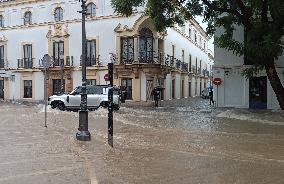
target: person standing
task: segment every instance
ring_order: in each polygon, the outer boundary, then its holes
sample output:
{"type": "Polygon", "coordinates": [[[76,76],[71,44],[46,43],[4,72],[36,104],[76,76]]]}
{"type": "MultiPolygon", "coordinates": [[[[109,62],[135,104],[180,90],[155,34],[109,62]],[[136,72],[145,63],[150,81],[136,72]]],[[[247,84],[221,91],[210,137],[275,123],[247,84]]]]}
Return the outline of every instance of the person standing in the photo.
{"type": "Polygon", "coordinates": [[[213,93],[213,90],[211,88],[209,92],[210,105],[211,107],[211,101],[214,107],[213,93]]]}
{"type": "Polygon", "coordinates": [[[155,107],[158,107],[158,103],[160,96],[159,98],[160,95],[159,90],[155,87],[152,92],[152,96],[154,97],[155,107]]]}

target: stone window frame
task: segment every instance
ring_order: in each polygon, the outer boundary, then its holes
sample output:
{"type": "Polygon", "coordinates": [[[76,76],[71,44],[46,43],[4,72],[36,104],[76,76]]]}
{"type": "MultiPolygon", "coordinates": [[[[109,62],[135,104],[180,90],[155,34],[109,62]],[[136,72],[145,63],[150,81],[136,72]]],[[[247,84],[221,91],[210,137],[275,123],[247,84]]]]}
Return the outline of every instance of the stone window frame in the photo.
{"type": "Polygon", "coordinates": [[[96,17],[97,15],[97,8],[98,10],[97,5],[96,3],[91,1],[92,2],[88,2],[86,8],[87,8],[87,13],[90,13],[90,15],[87,15],[87,18],[96,17]],[[94,6],[95,7],[91,7],[90,11],[91,9],[91,13],[89,12],[88,11],[89,11],[88,7],[90,6],[94,6]],[[95,12],[92,11],[95,10],[95,12]]]}
{"type": "Polygon", "coordinates": [[[33,97],[33,80],[25,80],[27,79],[23,80],[23,98],[26,99],[32,99],[33,97]],[[31,97],[30,95],[28,96],[27,97],[25,92],[26,88],[25,84],[27,84],[25,82],[31,82],[31,86],[29,86],[31,89],[30,88],[31,92],[31,97]]]}
{"type": "Polygon", "coordinates": [[[6,25],[4,25],[4,19],[5,21],[4,16],[4,15],[0,13],[0,28],[2,28],[6,25]]]}
{"type": "Polygon", "coordinates": [[[24,22],[23,22],[25,26],[31,25],[32,23],[32,11],[28,10],[24,12],[23,19],[24,22]],[[29,17],[25,17],[28,15],[29,13],[29,17]]]}
{"type": "Polygon", "coordinates": [[[57,6],[56,8],[55,6],[53,13],[55,23],[56,22],[58,22],[63,21],[64,17],[64,10],[61,6],[57,6]],[[58,18],[57,16],[57,10],[59,10],[58,14],[59,12],[59,14],[58,18]]]}

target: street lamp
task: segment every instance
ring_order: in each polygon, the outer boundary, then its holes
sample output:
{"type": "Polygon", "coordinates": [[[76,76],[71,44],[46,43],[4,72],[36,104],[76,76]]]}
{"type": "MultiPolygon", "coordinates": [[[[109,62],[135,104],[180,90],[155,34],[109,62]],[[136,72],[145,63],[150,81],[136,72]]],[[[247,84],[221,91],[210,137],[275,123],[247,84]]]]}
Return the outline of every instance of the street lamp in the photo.
{"type": "Polygon", "coordinates": [[[83,10],[78,12],[82,14],[82,82],[81,101],[79,113],[79,126],[78,131],[76,134],[76,139],[80,141],[90,141],[91,139],[91,135],[88,129],[88,119],[87,102],[86,83],[86,50],[86,39],[85,20],[87,12],[86,2],[85,0],[81,0],[81,4],[82,9],[83,10]]]}

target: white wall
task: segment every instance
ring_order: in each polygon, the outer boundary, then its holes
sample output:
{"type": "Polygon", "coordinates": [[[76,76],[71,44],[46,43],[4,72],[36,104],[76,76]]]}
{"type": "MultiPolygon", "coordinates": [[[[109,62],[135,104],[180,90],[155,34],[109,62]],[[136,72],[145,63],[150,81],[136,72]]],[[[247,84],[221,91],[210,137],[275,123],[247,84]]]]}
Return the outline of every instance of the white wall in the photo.
{"type": "MultiPolygon", "coordinates": [[[[243,62],[243,57],[236,56],[233,52],[225,50],[226,49],[220,48],[215,45],[214,48],[214,57],[215,55],[214,62],[215,62],[214,65],[217,66],[222,66],[226,65],[235,66],[239,66],[243,65],[244,61],[243,62]]],[[[234,31],[234,35],[233,38],[238,41],[242,42],[244,39],[244,35],[243,28],[239,27],[236,27],[236,31],[234,31]]],[[[215,37],[219,37],[225,31],[221,28],[217,30],[215,34],[215,37]]]]}
{"type": "Polygon", "coordinates": [[[35,72],[34,74],[33,72],[34,83],[36,84],[33,84],[36,90],[36,93],[32,95],[36,95],[34,96],[35,100],[43,100],[44,98],[44,74],[41,72],[35,72]]]}
{"type": "Polygon", "coordinates": [[[147,99],[146,94],[147,96],[146,91],[146,87],[147,89],[146,84],[146,75],[142,72],[140,72],[140,76],[141,90],[140,88],[141,99],[142,101],[146,101],[147,99]]]}

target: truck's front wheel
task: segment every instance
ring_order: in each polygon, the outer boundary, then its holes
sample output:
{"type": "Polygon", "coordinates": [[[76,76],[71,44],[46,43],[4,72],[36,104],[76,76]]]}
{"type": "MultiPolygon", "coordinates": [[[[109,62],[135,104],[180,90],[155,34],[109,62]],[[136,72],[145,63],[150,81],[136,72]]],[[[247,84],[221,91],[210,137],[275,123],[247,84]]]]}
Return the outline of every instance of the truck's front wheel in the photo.
{"type": "Polygon", "coordinates": [[[66,110],[65,106],[63,102],[58,102],[57,104],[57,108],[62,111],[65,111],[66,110]]]}

